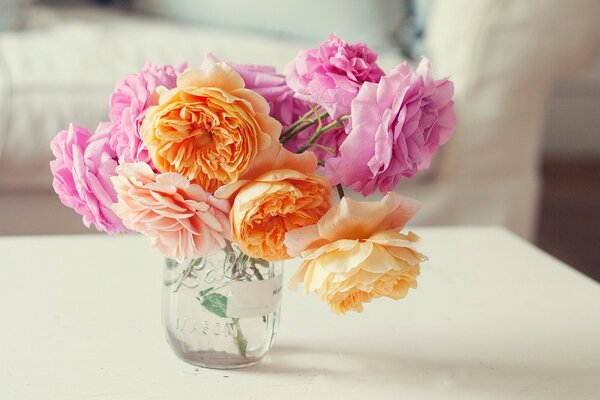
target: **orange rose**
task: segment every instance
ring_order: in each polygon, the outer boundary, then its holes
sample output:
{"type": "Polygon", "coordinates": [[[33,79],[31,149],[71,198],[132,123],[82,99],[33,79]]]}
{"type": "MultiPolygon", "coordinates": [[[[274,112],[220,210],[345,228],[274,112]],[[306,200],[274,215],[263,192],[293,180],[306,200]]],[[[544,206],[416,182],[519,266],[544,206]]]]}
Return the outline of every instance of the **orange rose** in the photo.
{"type": "Polygon", "coordinates": [[[285,235],[288,231],[316,223],[331,207],[330,201],[332,189],[326,178],[314,174],[317,164],[316,156],[311,151],[296,155],[277,144],[262,152],[245,174],[235,183],[222,187],[214,194],[218,197],[230,198],[234,197],[229,219],[232,226],[232,238],[247,255],[268,260],[279,260],[289,258],[284,243],[285,235]]]}
{"type": "Polygon", "coordinates": [[[141,136],[148,149],[155,167],[162,172],[177,172],[211,193],[224,184],[235,182],[254,159],[258,152],[266,148],[274,141],[278,141],[281,125],[269,115],[269,106],[265,99],[255,92],[244,88],[244,82],[239,74],[223,63],[216,63],[199,70],[188,70],[178,77],[176,89],[168,90],[162,88],[156,89],[159,95],[158,106],[149,107],[141,129],[141,136]]]}
{"type": "Polygon", "coordinates": [[[415,246],[418,238],[414,233],[403,234],[399,232],[418,209],[418,203],[411,199],[402,197],[394,193],[389,193],[379,202],[358,202],[345,197],[316,224],[288,232],[285,241],[290,255],[300,255],[303,260],[300,267],[290,281],[290,286],[294,287],[303,281],[305,292],[314,291],[337,314],[343,314],[350,310],[362,312],[362,304],[378,297],[388,297],[394,299],[399,299],[405,296],[410,288],[417,288],[416,278],[420,271],[420,263],[428,258],[416,251],[415,246]]]}

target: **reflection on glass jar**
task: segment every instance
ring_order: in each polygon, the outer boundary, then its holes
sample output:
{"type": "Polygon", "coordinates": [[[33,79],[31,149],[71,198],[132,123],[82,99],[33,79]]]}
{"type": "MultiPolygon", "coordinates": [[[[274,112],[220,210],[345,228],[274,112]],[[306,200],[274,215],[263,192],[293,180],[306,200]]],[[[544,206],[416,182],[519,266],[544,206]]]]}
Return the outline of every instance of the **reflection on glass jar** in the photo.
{"type": "Polygon", "coordinates": [[[213,368],[236,368],[254,364],[261,360],[271,347],[278,326],[282,288],[282,263],[255,259],[244,254],[234,245],[229,245],[221,251],[210,257],[185,260],[181,263],[166,258],[164,276],[163,299],[163,322],[169,344],[178,357],[191,364],[213,368]]]}

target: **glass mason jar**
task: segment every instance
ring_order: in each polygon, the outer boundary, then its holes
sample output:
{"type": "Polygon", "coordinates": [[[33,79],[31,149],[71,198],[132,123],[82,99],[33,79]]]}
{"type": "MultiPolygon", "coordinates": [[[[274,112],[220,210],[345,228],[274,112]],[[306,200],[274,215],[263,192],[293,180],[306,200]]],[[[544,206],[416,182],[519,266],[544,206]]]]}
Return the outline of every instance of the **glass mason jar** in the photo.
{"type": "Polygon", "coordinates": [[[194,365],[211,368],[238,368],[258,363],[270,349],[278,327],[282,289],[282,262],[270,262],[248,256],[233,244],[228,244],[226,248],[211,257],[184,260],[182,263],[166,258],[164,276],[162,318],[168,342],[177,356],[183,360],[194,365]]]}

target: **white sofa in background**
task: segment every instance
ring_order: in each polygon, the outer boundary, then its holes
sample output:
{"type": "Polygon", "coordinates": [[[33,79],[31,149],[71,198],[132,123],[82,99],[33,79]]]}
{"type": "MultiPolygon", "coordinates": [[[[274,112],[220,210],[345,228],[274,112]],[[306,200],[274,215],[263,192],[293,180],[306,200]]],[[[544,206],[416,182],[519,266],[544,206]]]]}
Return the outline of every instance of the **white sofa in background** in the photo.
{"type": "MultiPolygon", "coordinates": [[[[515,0],[454,0],[450,2],[437,1],[432,4],[426,44],[437,75],[450,75],[456,84],[456,106],[459,122],[454,138],[441,152],[432,168],[417,179],[400,186],[399,191],[422,200],[425,204],[414,224],[501,224],[530,239],[534,230],[539,182],[537,166],[540,154],[544,106],[554,83],[564,71],[580,63],[596,44],[599,29],[590,22],[598,4],[592,0],[577,0],[569,3],[556,0],[522,2],[515,0]],[[564,21],[577,21],[579,33],[574,33],[564,21]]],[[[205,53],[214,51],[220,58],[246,62],[272,64],[280,68],[302,48],[315,45],[314,39],[298,39],[168,22],[93,8],[56,10],[35,8],[28,31],[0,33],[0,234],[66,233],[84,231],[80,217],[61,205],[51,186],[49,140],[72,120],[93,129],[99,121],[106,119],[109,96],[116,80],[125,73],[137,71],[147,59],[159,63],[174,63],[187,60],[193,65],[199,65],[205,53]]],[[[384,70],[402,61],[397,49],[378,45],[384,70]]]]}
{"type": "MultiPolygon", "coordinates": [[[[459,0],[445,1],[437,0],[432,6],[427,28],[426,47],[438,73],[450,75],[455,83],[455,97],[458,122],[454,137],[441,153],[430,188],[421,186],[417,195],[425,203],[438,223],[450,224],[467,223],[501,223],[526,238],[532,238],[535,232],[541,182],[539,166],[542,154],[545,115],[555,113],[549,107],[552,93],[557,84],[600,56],[600,25],[597,21],[600,11],[600,3],[596,0],[459,0]]],[[[561,115],[566,119],[577,116],[568,110],[561,115]]],[[[572,135],[568,130],[560,133],[567,137],[572,135]]]]}

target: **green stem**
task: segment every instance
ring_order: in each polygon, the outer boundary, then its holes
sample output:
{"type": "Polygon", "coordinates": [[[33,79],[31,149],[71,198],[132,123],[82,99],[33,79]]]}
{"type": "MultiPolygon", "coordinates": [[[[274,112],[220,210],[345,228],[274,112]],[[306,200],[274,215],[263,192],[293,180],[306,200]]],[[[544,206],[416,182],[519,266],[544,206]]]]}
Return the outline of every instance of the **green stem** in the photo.
{"type": "Polygon", "coordinates": [[[247,340],[244,335],[241,329],[239,322],[239,318],[232,318],[232,324],[235,328],[235,335],[233,339],[238,349],[238,351],[241,357],[245,358],[247,353],[246,354],[247,348],[247,340]]]}
{"type": "Polygon", "coordinates": [[[333,128],[336,127],[344,121],[349,119],[350,117],[348,114],[337,119],[317,130],[305,145],[300,148],[296,153],[302,153],[307,150],[314,145],[314,144],[324,133],[333,128]]]}
{"type": "Polygon", "coordinates": [[[330,154],[334,156],[336,155],[336,151],[330,147],[316,143],[312,145],[314,146],[312,147],[316,147],[325,151],[330,154]]]}
{"type": "MultiPolygon", "coordinates": [[[[247,348],[248,342],[242,330],[239,322],[239,318],[232,318],[232,326],[234,327],[235,333],[233,340],[237,347],[239,355],[244,359],[247,355],[247,348]]],[[[254,259],[250,259],[250,267],[254,273],[255,276],[260,280],[264,279],[262,275],[256,266],[254,259]]],[[[232,245],[230,241],[226,241],[226,249],[229,254],[235,254],[235,250],[232,245]]],[[[236,264],[240,259],[236,257],[236,264]]],[[[264,316],[262,320],[266,322],[264,316]]]]}
{"type": "Polygon", "coordinates": [[[256,266],[254,259],[252,259],[250,266],[254,274],[258,280],[264,280],[264,278],[262,274],[261,274],[259,270],[256,266]]]}
{"type": "Polygon", "coordinates": [[[321,107],[317,107],[313,108],[308,112],[302,116],[295,122],[291,125],[282,133],[282,137],[287,135],[299,126],[307,119],[312,115],[317,113],[316,112],[321,107]]]}
{"type": "Polygon", "coordinates": [[[297,126],[292,130],[289,129],[281,135],[280,140],[281,143],[284,144],[286,143],[301,132],[312,125],[316,124],[329,114],[325,112],[321,114],[318,114],[316,118],[298,126],[297,126]]]}
{"type": "Polygon", "coordinates": [[[173,292],[177,292],[180,288],[185,280],[191,273],[194,269],[200,262],[203,258],[199,258],[197,259],[191,259],[189,263],[187,268],[183,271],[179,278],[176,280],[177,284],[173,291],[173,292]]]}

